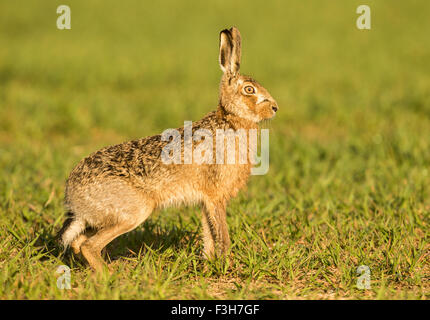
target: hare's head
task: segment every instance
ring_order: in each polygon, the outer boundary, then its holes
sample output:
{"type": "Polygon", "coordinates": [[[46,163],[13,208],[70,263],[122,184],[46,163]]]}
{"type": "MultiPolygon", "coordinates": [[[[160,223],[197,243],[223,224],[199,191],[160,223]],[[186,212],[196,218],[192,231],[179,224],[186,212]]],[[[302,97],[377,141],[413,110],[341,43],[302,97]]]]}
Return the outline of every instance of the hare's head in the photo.
{"type": "Polygon", "coordinates": [[[263,86],[250,77],[239,74],[241,55],[241,38],[239,30],[233,26],[231,29],[221,31],[220,36],[220,45],[219,62],[223,73],[220,86],[220,95],[219,102],[222,108],[227,112],[242,118],[250,120],[254,122],[259,122],[265,119],[269,119],[273,117],[278,109],[277,103],[263,86]]]}

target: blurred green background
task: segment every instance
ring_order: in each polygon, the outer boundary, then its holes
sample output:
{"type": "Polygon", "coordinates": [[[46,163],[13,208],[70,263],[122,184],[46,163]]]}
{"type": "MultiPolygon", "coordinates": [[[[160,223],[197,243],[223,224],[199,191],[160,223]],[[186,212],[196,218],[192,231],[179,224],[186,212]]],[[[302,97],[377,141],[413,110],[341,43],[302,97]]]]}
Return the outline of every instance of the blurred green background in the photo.
{"type": "MultiPolygon", "coordinates": [[[[0,282],[0,298],[173,298],[308,298],[370,298],[429,297],[430,127],[430,3],[426,1],[268,1],[48,1],[0,1],[0,282]],[[74,284],[78,289],[72,293],[56,290],[53,270],[58,263],[53,236],[64,219],[62,204],[65,179],[72,168],[83,157],[101,147],[161,132],[166,128],[182,126],[184,120],[197,120],[216,108],[221,72],[218,65],[218,35],[220,30],[234,25],[240,29],[243,41],[242,72],[253,76],[269,90],[280,106],[278,114],[270,123],[271,169],[266,176],[252,177],[248,189],[232,202],[228,212],[235,259],[227,266],[198,270],[196,266],[204,264],[187,244],[177,246],[183,237],[179,230],[199,234],[199,210],[195,208],[169,209],[153,218],[160,234],[157,239],[144,231],[137,231],[116,241],[118,260],[135,241],[135,249],[170,236],[174,249],[158,253],[147,252],[145,259],[166,259],[165,264],[155,275],[135,255],[116,265],[123,272],[114,279],[128,288],[127,293],[114,284],[102,289],[90,281],[74,284]],[[355,270],[362,263],[372,268],[373,289],[365,292],[355,289],[355,270]],[[357,5],[366,4],[371,8],[372,30],[356,29],[357,5]],[[58,30],[56,7],[65,3],[71,7],[71,30],[58,30]],[[136,287],[123,278],[134,279],[137,267],[142,287],[136,287]],[[251,259],[245,252],[251,248],[257,255],[251,259]],[[21,280],[31,274],[34,282],[21,280]],[[248,230],[255,230],[255,236],[247,235],[248,230]]],[[[86,267],[77,263],[77,279],[87,279],[86,267]]],[[[189,241],[197,248],[202,244],[197,236],[189,241]]]]}

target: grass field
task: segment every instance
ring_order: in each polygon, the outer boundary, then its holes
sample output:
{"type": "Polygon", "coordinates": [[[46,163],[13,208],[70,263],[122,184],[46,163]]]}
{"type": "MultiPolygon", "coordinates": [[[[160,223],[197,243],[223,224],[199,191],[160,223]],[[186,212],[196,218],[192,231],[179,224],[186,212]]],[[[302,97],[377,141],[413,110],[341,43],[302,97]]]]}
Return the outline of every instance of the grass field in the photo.
{"type": "Polygon", "coordinates": [[[430,3],[426,1],[366,1],[372,11],[372,30],[357,30],[355,9],[364,1],[217,1],[215,5],[202,1],[70,1],[72,30],[57,30],[56,25],[58,1],[1,1],[0,6],[0,299],[415,299],[430,299],[430,18],[430,3]],[[281,108],[270,125],[270,170],[266,176],[252,176],[248,187],[228,206],[228,221],[232,242],[232,257],[228,260],[209,263],[201,259],[201,229],[199,208],[174,208],[154,213],[139,229],[117,239],[108,246],[108,256],[114,274],[93,275],[87,266],[69,255],[62,256],[54,237],[65,218],[63,206],[64,184],[69,172],[80,159],[99,148],[140,137],[161,133],[164,129],[183,125],[183,120],[197,120],[217,106],[218,81],[222,75],[218,65],[218,32],[233,24],[241,30],[243,41],[242,71],[255,77],[270,91],[281,108]],[[72,290],[58,290],[56,268],[63,263],[72,267],[72,290]],[[371,290],[358,290],[356,269],[365,264],[371,269],[371,290]]]}

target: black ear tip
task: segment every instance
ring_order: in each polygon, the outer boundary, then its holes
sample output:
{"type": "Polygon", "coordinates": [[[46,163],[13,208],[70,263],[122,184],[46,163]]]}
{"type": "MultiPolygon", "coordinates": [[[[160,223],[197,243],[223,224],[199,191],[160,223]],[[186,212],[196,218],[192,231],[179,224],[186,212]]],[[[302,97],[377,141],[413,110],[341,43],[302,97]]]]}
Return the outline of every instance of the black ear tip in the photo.
{"type": "Polygon", "coordinates": [[[223,29],[220,33],[220,34],[225,33],[231,35],[234,33],[239,33],[239,31],[237,27],[233,26],[229,29],[223,29]]]}
{"type": "Polygon", "coordinates": [[[223,34],[223,33],[228,35],[231,36],[231,29],[229,30],[230,29],[225,29],[221,31],[220,34],[220,35],[223,34]]]}

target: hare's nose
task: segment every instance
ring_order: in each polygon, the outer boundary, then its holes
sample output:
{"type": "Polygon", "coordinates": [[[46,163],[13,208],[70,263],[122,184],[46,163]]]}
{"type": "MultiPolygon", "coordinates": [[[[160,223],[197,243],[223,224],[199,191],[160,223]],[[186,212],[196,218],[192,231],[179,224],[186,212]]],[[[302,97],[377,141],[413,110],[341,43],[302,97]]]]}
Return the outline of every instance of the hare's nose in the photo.
{"type": "Polygon", "coordinates": [[[277,112],[278,108],[278,106],[276,105],[272,105],[272,110],[275,112],[277,112]]]}

